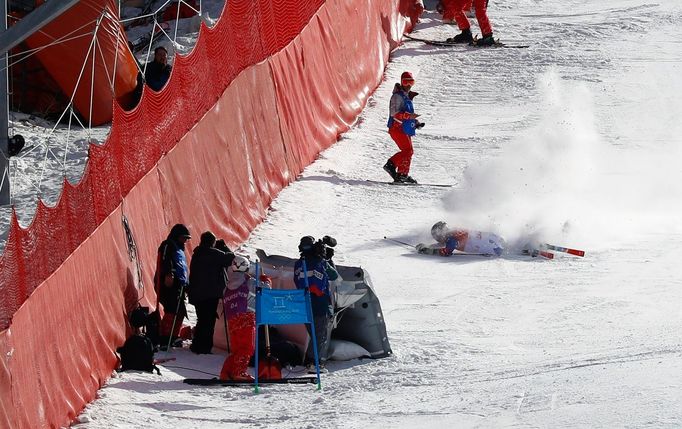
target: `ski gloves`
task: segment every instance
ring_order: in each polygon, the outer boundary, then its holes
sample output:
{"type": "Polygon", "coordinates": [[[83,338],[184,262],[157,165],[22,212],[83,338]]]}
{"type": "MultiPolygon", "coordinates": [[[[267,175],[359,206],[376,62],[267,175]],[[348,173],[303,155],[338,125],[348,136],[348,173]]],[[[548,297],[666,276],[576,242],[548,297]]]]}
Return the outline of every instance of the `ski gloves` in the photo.
{"type": "Polygon", "coordinates": [[[442,256],[448,256],[452,255],[453,251],[448,249],[447,247],[443,248],[444,247],[432,247],[423,243],[418,243],[415,247],[419,254],[437,255],[439,254],[442,256]]]}
{"type": "Polygon", "coordinates": [[[415,246],[418,253],[423,254],[434,254],[439,250],[437,249],[432,248],[424,243],[420,243],[415,246]]]}

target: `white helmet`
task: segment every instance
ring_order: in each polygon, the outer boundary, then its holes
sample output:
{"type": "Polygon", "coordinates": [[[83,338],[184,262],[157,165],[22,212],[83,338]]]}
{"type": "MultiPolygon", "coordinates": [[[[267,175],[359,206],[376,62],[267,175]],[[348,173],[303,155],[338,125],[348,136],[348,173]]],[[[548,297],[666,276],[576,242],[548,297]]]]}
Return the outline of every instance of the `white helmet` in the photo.
{"type": "Polygon", "coordinates": [[[448,231],[448,227],[446,223],[442,221],[440,221],[433,225],[431,229],[431,234],[434,239],[439,242],[443,241],[448,231]]]}
{"type": "Polygon", "coordinates": [[[243,256],[239,255],[235,255],[235,257],[232,264],[233,270],[233,271],[238,272],[247,272],[250,266],[250,262],[249,259],[243,256]]]}

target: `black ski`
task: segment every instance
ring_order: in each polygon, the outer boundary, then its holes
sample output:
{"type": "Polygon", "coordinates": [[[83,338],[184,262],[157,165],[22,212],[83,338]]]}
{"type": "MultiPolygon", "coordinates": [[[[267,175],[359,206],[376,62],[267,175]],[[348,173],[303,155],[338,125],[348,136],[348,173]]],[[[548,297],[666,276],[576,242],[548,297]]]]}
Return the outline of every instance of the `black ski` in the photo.
{"type": "Polygon", "coordinates": [[[474,42],[468,44],[464,43],[459,43],[449,42],[446,40],[437,40],[425,39],[411,36],[407,34],[404,34],[404,37],[410,40],[424,43],[429,45],[447,47],[462,46],[469,47],[482,48],[486,47],[505,48],[528,48],[530,45],[510,45],[496,40],[494,44],[488,46],[482,45],[478,45],[474,42]]]}
{"type": "Polygon", "coordinates": [[[523,255],[527,255],[535,258],[536,257],[541,256],[547,259],[552,259],[554,258],[554,254],[552,252],[540,250],[541,249],[524,249],[522,252],[523,255]]]}
{"type": "MultiPolygon", "coordinates": [[[[226,380],[221,380],[217,378],[206,379],[204,378],[187,378],[182,381],[183,383],[191,385],[210,386],[255,386],[254,382],[226,380]]],[[[258,379],[258,385],[265,384],[313,384],[317,383],[317,377],[298,377],[296,378],[288,378],[268,380],[269,379],[258,379]]]]}
{"type": "Polygon", "coordinates": [[[367,180],[367,182],[372,183],[392,185],[399,186],[421,186],[434,187],[438,187],[449,188],[454,186],[450,184],[445,184],[423,183],[419,183],[397,182],[382,181],[372,180],[367,180]]]}

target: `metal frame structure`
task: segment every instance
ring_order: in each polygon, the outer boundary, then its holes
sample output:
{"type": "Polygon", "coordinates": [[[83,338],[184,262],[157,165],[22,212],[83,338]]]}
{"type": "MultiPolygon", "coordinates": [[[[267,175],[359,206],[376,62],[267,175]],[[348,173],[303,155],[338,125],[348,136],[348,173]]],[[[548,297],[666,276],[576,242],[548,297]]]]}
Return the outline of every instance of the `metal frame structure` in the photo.
{"type": "Polygon", "coordinates": [[[75,5],[80,0],[71,0],[49,1],[38,7],[11,27],[7,28],[7,0],[0,0],[0,126],[0,170],[1,174],[0,185],[0,205],[10,205],[9,157],[8,150],[9,109],[8,94],[8,52],[31,35],[75,5]]]}

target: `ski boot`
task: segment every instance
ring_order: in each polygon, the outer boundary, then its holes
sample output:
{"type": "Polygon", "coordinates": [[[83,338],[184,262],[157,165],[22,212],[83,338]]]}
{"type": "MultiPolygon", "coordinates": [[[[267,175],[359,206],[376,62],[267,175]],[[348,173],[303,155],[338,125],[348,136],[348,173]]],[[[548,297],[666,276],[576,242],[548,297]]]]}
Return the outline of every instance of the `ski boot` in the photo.
{"type": "Polygon", "coordinates": [[[394,181],[395,183],[416,184],[417,184],[417,181],[410,176],[406,174],[398,173],[395,178],[394,181]]]}
{"type": "Polygon", "coordinates": [[[395,182],[398,173],[397,173],[395,164],[389,159],[385,165],[384,164],[383,168],[391,177],[395,182]]]}
{"type": "Polygon", "coordinates": [[[481,39],[478,39],[473,42],[475,46],[482,46],[480,47],[492,46],[496,43],[493,37],[493,33],[489,33],[491,34],[483,35],[481,39]]]}
{"type": "Polygon", "coordinates": [[[459,34],[453,37],[446,39],[446,42],[451,43],[471,43],[474,41],[473,36],[470,29],[465,29],[459,34]]]}

